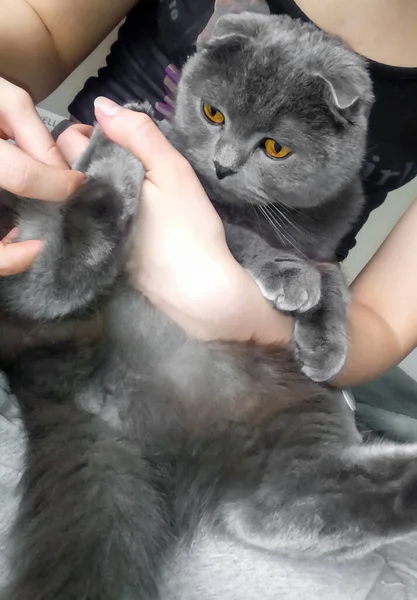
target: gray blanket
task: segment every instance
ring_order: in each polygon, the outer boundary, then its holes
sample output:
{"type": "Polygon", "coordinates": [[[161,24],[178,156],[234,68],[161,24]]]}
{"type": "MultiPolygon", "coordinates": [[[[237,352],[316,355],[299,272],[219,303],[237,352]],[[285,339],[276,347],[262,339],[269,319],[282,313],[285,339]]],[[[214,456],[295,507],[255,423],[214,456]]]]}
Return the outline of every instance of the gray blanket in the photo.
{"type": "Polygon", "coordinates": [[[8,392],[5,380],[0,371],[0,587],[7,574],[7,542],[9,529],[13,521],[19,499],[18,486],[22,467],[24,447],[24,432],[20,421],[18,408],[15,399],[8,392]]]}
{"type": "MultiPolygon", "coordinates": [[[[364,559],[340,564],[332,561],[297,561],[240,548],[240,555],[236,557],[236,545],[232,556],[226,539],[207,539],[202,535],[195,540],[191,548],[178,553],[167,566],[164,580],[161,584],[161,596],[163,600],[286,600],[417,600],[417,535],[411,536],[405,540],[388,546],[364,559]]],[[[21,472],[25,440],[17,406],[13,397],[8,394],[5,381],[0,374],[0,586],[7,577],[7,535],[14,518],[19,498],[18,485],[21,472]]]]}

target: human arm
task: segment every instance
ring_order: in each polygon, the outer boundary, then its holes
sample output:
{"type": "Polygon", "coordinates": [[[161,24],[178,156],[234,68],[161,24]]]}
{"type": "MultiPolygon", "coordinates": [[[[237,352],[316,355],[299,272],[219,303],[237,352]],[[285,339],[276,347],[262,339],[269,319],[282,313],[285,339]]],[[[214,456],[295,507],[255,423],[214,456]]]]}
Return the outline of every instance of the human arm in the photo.
{"type": "Polygon", "coordinates": [[[136,0],[0,0],[0,75],[27,90],[35,101],[39,102],[48,95],[80,64],[121,20],[135,4],[136,0]]]}
{"type": "Polygon", "coordinates": [[[349,348],[348,357],[345,367],[332,383],[337,386],[346,387],[357,385],[372,379],[398,363],[417,346],[417,235],[417,199],[402,217],[378,251],[352,284],[349,320],[349,348]]]}

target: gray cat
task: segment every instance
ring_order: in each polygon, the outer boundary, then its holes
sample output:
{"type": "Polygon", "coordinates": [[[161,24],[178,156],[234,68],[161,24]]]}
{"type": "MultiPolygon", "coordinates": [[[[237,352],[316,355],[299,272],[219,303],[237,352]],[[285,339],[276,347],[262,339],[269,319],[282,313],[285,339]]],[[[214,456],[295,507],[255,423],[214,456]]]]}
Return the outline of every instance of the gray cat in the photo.
{"type": "MultiPolygon", "coordinates": [[[[0,280],[1,316],[0,362],[19,401],[27,434],[27,452],[20,510],[13,534],[12,576],[5,600],[169,600],[162,582],[175,576],[172,567],[181,548],[190,553],[198,535],[226,540],[231,551],[244,547],[290,556],[351,556],[366,552],[417,528],[417,448],[413,446],[363,446],[351,413],[339,394],[301,374],[299,366],[314,379],[325,379],[341,367],[346,351],[345,320],[347,292],[338,268],[332,262],[337,244],[360,209],[362,198],[358,177],[366,134],[366,119],[373,96],[363,62],[343,45],[312,27],[289,19],[244,14],[219,20],[210,40],[189,60],[180,83],[176,120],[168,134],[180,150],[190,159],[224,220],[231,248],[274,305],[295,315],[296,360],[285,349],[248,344],[204,343],[190,339],[129,286],[123,269],[129,254],[129,238],[143,178],[143,167],[130,154],[106,140],[98,128],[78,167],[87,173],[87,184],[64,204],[54,205],[21,200],[18,218],[22,238],[43,238],[45,251],[27,273],[0,280]]],[[[4,194],[2,222],[12,218],[16,200],[4,194]]],[[[179,598],[200,598],[201,586],[181,592],[179,598]]],[[[250,598],[240,591],[237,596],[224,592],[216,598],[250,598]]]]}

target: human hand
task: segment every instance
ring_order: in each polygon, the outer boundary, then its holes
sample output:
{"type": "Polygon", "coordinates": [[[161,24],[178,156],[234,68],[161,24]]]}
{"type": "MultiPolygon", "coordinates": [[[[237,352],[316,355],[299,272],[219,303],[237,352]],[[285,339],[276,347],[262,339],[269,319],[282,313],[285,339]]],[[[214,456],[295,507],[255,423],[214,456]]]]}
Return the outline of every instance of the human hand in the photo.
{"type": "Polygon", "coordinates": [[[107,136],[136,155],[145,167],[146,175],[142,191],[140,211],[131,262],[132,283],[145,294],[151,302],[182,326],[190,335],[204,339],[246,340],[254,337],[265,343],[288,342],[291,336],[291,320],[281,315],[264,299],[252,278],[235,260],[228,249],[222,223],[188,162],[171,146],[159,130],[146,115],[125,110],[104,99],[99,99],[96,105],[96,117],[107,136]]]}
{"type": "MultiPolygon", "coordinates": [[[[0,187],[16,195],[44,200],[57,201],[64,199],[79,186],[83,178],[81,173],[71,171],[46,128],[40,120],[30,96],[22,89],[0,78],[0,187]],[[8,139],[15,140],[15,145],[8,143],[8,139]]],[[[15,229],[0,241],[0,276],[10,275],[26,270],[38,255],[42,248],[41,242],[37,240],[14,242],[19,232],[15,229]]]]}

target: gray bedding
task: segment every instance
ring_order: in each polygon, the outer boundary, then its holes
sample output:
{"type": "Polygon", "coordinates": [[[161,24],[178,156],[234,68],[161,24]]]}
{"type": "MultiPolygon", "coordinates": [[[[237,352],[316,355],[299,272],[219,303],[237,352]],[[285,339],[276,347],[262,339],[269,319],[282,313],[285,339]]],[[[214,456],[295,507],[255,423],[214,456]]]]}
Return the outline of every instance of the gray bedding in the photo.
{"type": "MultiPolygon", "coordinates": [[[[243,548],[239,549],[240,555],[236,557],[236,545],[232,556],[227,539],[206,537],[202,534],[196,538],[190,550],[179,552],[167,566],[164,580],[161,584],[161,600],[239,600],[417,600],[417,535],[413,535],[363,559],[339,564],[332,561],[296,561],[243,548]]],[[[24,437],[15,400],[7,393],[6,384],[0,373],[0,584],[7,578],[7,536],[18,502],[18,483],[21,471],[24,446],[24,437]]]]}

